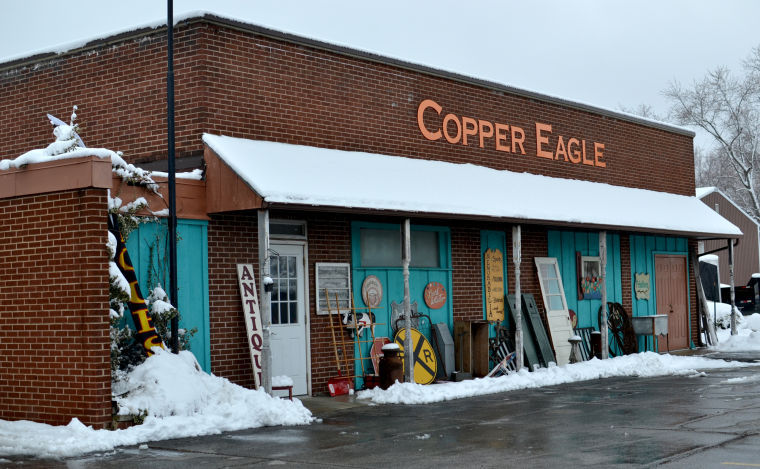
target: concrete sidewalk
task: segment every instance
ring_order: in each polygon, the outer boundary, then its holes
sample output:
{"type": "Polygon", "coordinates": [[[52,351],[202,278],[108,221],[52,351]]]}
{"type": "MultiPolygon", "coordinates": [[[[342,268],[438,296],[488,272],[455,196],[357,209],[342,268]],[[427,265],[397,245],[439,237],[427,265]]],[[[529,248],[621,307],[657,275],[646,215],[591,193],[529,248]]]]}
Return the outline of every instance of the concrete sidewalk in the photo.
{"type": "Polygon", "coordinates": [[[412,467],[417,468],[466,467],[571,467],[575,466],[626,467],[726,467],[730,465],[760,465],[760,367],[709,371],[703,377],[613,378],[483,396],[428,405],[374,405],[351,396],[306,398],[302,401],[321,421],[302,427],[268,427],[209,436],[152,442],[144,450],[135,447],[61,461],[16,459],[0,467],[69,468],[201,468],[282,466],[311,468],[324,467],[412,467]]]}

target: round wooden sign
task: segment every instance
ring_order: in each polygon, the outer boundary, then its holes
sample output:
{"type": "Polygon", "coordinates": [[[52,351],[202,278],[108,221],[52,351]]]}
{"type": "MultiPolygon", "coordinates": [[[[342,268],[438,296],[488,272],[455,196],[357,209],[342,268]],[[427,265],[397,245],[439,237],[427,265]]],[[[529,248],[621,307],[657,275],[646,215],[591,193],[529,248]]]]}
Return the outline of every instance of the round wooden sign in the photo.
{"type": "Polygon", "coordinates": [[[373,308],[378,307],[381,303],[383,296],[383,291],[382,284],[379,278],[374,275],[368,275],[365,279],[362,285],[361,294],[362,292],[362,298],[366,306],[373,308]]]}
{"type": "Polygon", "coordinates": [[[424,299],[427,306],[432,309],[438,309],[444,306],[446,302],[446,291],[443,285],[438,282],[429,282],[425,288],[424,293],[424,299]]]}
{"type": "MultiPolygon", "coordinates": [[[[435,380],[437,373],[437,360],[433,349],[429,341],[416,329],[411,329],[411,338],[414,360],[414,381],[419,384],[430,384],[435,380]]],[[[406,335],[406,330],[401,327],[394,338],[394,342],[398,344],[403,353],[404,348],[404,343],[406,335]]],[[[404,361],[406,358],[406,354],[404,354],[404,361]]]]}

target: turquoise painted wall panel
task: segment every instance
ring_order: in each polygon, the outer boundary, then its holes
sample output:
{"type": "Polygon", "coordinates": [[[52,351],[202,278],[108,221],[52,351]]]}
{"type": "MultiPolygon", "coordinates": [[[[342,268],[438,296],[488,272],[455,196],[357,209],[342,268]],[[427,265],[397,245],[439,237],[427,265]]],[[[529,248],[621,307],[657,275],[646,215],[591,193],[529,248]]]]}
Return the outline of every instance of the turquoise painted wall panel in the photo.
{"type": "MultiPolygon", "coordinates": [[[[569,231],[549,230],[547,234],[548,248],[548,256],[557,258],[565,292],[568,308],[576,312],[578,319],[578,327],[593,327],[599,330],[598,317],[598,311],[601,304],[601,299],[578,300],[578,295],[576,257],[576,252],[580,252],[582,256],[599,256],[598,246],[599,240],[598,233],[569,231]]],[[[620,237],[616,234],[607,234],[607,277],[606,281],[608,302],[622,302],[622,288],[620,264],[620,237]]]]}
{"type": "MultiPolygon", "coordinates": [[[[453,308],[451,298],[452,287],[451,268],[450,232],[448,228],[420,226],[411,225],[412,231],[435,231],[439,233],[440,268],[417,268],[413,267],[409,268],[410,302],[417,302],[419,313],[427,314],[430,318],[430,324],[424,321],[420,331],[431,341],[431,325],[440,322],[447,324],[450,330],[453,330],[453,308]],[[443,307],[438,309],[429,309],[424,300],[424,288],[430,282],[440,282],[446,290],[447,300],[443,307]]],[[[375,329],[375,337],[389,337],[392,341],[391,302],[403,303],[404,292],[403,269],[396,267],[362,267],[361,262],[360,239],[359,229],[364,228],[401,230],[399,225],[358,222],[353,222],[352,227],[352,290],[356,307],[365,307],[361,293],[362,284],[367,276],[374,275],[381,281],[383,288],[383,297],[378,308],[373,310],[378,325],[375,329]]],[[[366,371],[372,370],[372,365],[369,359],[370,343],[361,344],[361,356],[365,357],[364,366],[366,371]]],[[[360,340],[370,340],[370,336],[366,331],[360,340]]],[[[361,367],[357,360],[356,367],[357,375],[361,374],[361,367]]],[[[359,350],[354,346],[355,357],[358,357],[359,350]]]]}
{"type": "MultiPolygon", "coordinates": [[[[635,290],[632,291],[632,299],[633,309],[632,313],[634,317],[657,314],[656,305],[655,258],[655,254],[667,254],[684,255],[687,259],[687,287],[689,284],[690,269],[688,255],[688,238],[645,235],[630,235],[630,241],[631,269],[632,289],[635,284],[635,274],[648,273],[650,277],[650,300],[637,300],[635,290]]],[[[643,350],[647,345],[644,338],[639,338],[639,350],[643,350]]],[[[689,328],[690,326],[690,314],[691,308],[689,304],[689,328]]],[[[689,293],[689,302],[691,297],[689,293]]]]}
{"type": "MultiPolygon", "coordinates": [[[[190,341],[190,348],[204,371],[210,371],[209,305],[208,296],[208,265],[207,222],[192,220],[178,220],[177,265],[179,302],[177,306],[181,315],[179,327],[189,330],[197,327],[197,331],[190,341]]],[[[140,224],[138,228],[130,234],[127,244],[128,251],[135,267],[141,289],[146,297],[150,294],[150,290],[158,284],[168,292],[170,287],[169,282],[169,275],[167,239],[167,225],[165,219],[157,222],[140,224]]]]}

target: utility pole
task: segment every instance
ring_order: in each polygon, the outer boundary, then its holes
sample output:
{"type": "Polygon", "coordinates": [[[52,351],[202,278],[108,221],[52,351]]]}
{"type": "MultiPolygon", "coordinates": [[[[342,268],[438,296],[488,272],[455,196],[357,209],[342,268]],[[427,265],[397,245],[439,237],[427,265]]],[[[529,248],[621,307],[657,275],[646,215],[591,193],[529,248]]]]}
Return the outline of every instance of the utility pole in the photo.
{"type": "MultiPolygon", "coordinates": [[[[173,55],[173,0],[167,0],[167,44],[168,58],[167,81],[167,112],[168,134],[168,191],[169,205],[168,236],[170,288],[170,301],[178,311],[179,309],[177,275],[177,248],[176,244],[177,234],[175,171],[175,138],[174,105],[174,78],[173,55]]],[[[178,329],[178,314],[171,319],[171,341],[170,346],[173,353],[177,354],[179,350],[178,329]]]]}

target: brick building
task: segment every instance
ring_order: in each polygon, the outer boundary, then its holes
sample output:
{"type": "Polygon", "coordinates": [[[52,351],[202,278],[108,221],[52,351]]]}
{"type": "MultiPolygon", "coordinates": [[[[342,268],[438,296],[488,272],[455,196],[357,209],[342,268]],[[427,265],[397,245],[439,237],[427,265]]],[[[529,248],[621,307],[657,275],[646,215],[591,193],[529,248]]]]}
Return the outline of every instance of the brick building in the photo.
{"type": "MultiPolygon", "coordinates": [[[[698,343],[697,300],[689,258],[700,238],[736,238],[741,232],[694,198],[693,134],[686,129],[208,15],[179,22],[175,35],[176,124],[178,168],[204,167],[204,180],[187,182],[180,192],[180,305],[184,326],[199,328],[191,346],[203,368],[245,386],[254,385],[235,264],[252,263],[259,270],[259,220],[268,217],[271,249],[267,257],[275,283],[273,303],[273,373],[294,377],[296,394],[322,394],[336,370],[328,316],[319,298],[326,283],[345,298],[350,291],[357,306],[365,306],[362,287],[375,281],[377,336],[391,336],[393,304],[403,299],[399,229],[410,218],[412,235],[411,298],[421,313],[453,330],[456,321],[481,321],[500,308],[492,292],[514,293],[513,226],[521,226],[521,292],[531,294],[550,329],[554,312],[563,325],[572,309],[580,327],[598,327],[599,286],[592,281],[600,267],[599,233],[606,233],[607,301],[620,303],[631,316],[671,313],[670,348],[686,348],[698,343]],[[443,304],[428,305],[424,293],[429,285],[445,298],[443,304]]],[[[95,41],[63,54],[45,54],[0,64],[0,112],[15,119],[0,128],[4,159],[47,144],[50,138],[44,114],[66,115],[76,103],[86,145],[123,151],[127,161],[158,170],[165,166],[165,28],[147,28],[95,41]]],[[[0,397],[16,391],[13,379],[33,369],[15,359],[18,344],[28,339],[0,330],[0,397]]],[[[130,252],[146,283],[151,253],[144,247],[162,228],[144,225],[130,239],[130,252]]],[[[1,194],[3,216],[43,209],[37,199],[1,194]]],[[[2,292],[2,320],[25,300],[2,292]]],[[[13,241],[26,227],[2,222],[5,237],[13,241]]],[[[87,313],[108,314],[100,291],[87,313]]],[[[24,413],[0,411],[1,418],[26,418],[24,413]]],[[[0,275],[4,280],[18,274],[5,265],[0,275]]],[[[129,188],[118,186],[113,189],[127,200],[129,188]]],[[[85,193],[86,203],[95,203],[96,195],[85,193]]],[[[28,304],[18,315],[34,314],[28,304]]]]}

